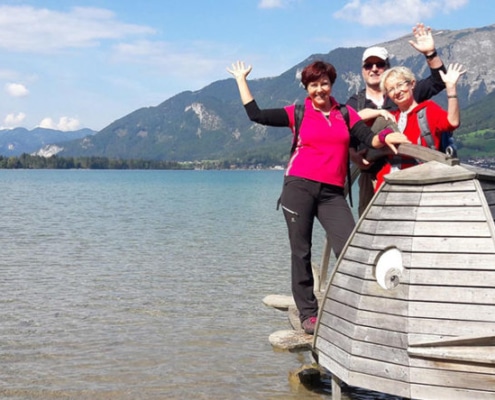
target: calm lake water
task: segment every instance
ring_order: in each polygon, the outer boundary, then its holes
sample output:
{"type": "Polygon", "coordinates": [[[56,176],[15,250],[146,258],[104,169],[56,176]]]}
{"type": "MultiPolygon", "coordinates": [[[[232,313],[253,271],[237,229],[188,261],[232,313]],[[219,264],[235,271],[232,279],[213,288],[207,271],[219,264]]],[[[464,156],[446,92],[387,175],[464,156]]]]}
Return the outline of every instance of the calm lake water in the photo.
{"type": "MultiPolygon", "coordinates": [[[[2,287],[0,294],[0,398],[8,399],[331,399],[330,384],[318,390],[309,390],[289,383],[288,373],[312,362],[309,354],[274,351],[267,339],[272,332],[290,327],[286,314],[263,305],[262,300],[268,294],[290,294],[289,247],[283,215],[275,209],[282,183],[283,171],[162,171],[0,170],[0,268],[2,287]]],[[[315,233],[315,260],[319,261],[324,236],[319,226],[315,233]]],[[[365,393],[354,393],[345,398],[386,398],[365,393]]]]}

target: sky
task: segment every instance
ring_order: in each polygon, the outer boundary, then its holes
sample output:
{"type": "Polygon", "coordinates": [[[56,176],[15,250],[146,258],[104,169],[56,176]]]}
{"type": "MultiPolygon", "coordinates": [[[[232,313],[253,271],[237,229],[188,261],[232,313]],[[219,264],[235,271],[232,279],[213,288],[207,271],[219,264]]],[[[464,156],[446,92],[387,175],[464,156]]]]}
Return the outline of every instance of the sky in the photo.
{"type": "Polygon", "coordinates": [[[181,92],[200,90],[211,83],[231,77],[225,69],[235,61],[242,60],[254,67],[249,79],[277,76],[314,54],[325,53],[340,47],[368,46],[411,34],[413,25],[420,21],[433,28],[454,30],[487,26],[495,23],[495,2],[491,0],[145,0],[10,0],[0,1],[0,129],[23,127],[30,130],[39,127],[68,131],[87,128],[99,131],[116,120],[140,108],[155,106],[181,92]]]}

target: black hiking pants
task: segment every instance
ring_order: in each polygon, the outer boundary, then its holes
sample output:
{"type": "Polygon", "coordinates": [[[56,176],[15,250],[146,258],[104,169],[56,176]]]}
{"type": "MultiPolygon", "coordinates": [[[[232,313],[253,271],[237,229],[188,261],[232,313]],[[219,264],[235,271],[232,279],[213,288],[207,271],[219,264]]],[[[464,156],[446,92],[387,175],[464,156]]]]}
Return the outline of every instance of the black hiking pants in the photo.
{"type": "Polygon", "coordinates": [[[312,234],[315,217],[319,220],[329,239],[334,254],[338,258],[355,225],[352,213],[343,193],[343,188],[296,177],[289,176],[284,178],[284,184],[281,199],[281,204],[287,225],[291,251],[291,282],[293,296],[300,315],[301,322],[310,317],[318,315],[318,304],[314,292],[314,280],[311,263],[312,234]]]}

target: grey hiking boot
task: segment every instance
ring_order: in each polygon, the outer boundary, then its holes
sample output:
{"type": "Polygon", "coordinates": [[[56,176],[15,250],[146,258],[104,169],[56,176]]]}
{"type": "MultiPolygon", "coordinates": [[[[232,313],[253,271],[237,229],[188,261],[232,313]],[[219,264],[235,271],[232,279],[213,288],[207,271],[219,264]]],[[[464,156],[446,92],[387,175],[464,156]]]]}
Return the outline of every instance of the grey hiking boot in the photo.
{"type": "Polygon", "coordinates": [[[301,323],[302,327],[306,334],[310,334],[312,335],[314,334],[315,326],[317,322],[317,317],[310,317],[308,318],[301,323]]]}

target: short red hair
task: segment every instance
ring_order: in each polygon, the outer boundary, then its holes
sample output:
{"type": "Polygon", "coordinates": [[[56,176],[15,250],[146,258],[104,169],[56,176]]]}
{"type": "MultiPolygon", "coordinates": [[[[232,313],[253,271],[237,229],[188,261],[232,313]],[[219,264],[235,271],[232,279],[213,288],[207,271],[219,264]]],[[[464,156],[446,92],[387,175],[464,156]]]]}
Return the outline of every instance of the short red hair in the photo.
{"type": "Polygon", "coordinates": [[[337,73],[335,68],[332,64],[321,61],[315,61],[304,68],[301,74],[301,81],[305,89],[309,83],[317,80],[326,75],[329,79],[332,86],[337,78],[337,73]]]}

